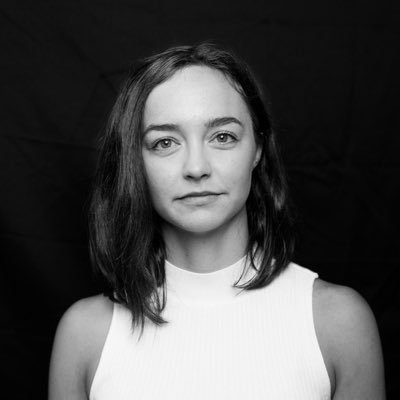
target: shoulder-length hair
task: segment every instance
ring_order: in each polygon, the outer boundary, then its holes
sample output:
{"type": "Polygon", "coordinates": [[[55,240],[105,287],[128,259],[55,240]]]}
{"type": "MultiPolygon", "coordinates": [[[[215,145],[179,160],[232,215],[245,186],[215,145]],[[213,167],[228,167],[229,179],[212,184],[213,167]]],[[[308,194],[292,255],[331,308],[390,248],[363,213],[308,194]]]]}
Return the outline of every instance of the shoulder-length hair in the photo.
{"type": "Polygon", "coordinates": [[[143,137],[142,122],[145,104],[148,96],[155,87],[173,76],[175,72],[190,65],[201,65],[221,71],[241,95],[247,105],[251,118],[256,139],[262,147],[262,155],[260,161],[253,171],[251,189],[246,205],[248,217],[249,240],[247,246],[247,254],[251,265],[257,272],[251,282],[241,286],[233,285],[244,290],[258,289],[267,285],[287,266],[293,253],[294,243],[292,231],[292,220],[289,213],[286,182],[269,116],[261,95],[261,91],[247,65],[231,53],[210,43],[202,43],[195,46],[184,46],[172,48],[144,60],[130,72],[121,89],[110,115],[102,140],[92,195],[89,217],[89,237],[91,258],[95,268],[105,280],[107,288],[104,293],[113,301],[124,304],[132,313],[133,326],[141,324],[142,335],[146,317],[158,325],[168,322],[160,316],[166,305],[166,292],[164,263],[166,256],[165,246],[160,230],[160,220],[153,208],[146,181],[142,153],[142,143],[143,137]],[[163,295],[161,300],[159,288],[162,288],[163,295]],[[254,263],[257,255],[257,269],[254,263]]]}

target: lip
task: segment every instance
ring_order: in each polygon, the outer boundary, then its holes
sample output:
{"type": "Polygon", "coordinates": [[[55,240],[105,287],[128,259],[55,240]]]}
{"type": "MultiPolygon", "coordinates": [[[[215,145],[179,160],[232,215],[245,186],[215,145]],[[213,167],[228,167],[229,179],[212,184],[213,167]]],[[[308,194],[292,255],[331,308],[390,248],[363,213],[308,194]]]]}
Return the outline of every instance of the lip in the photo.
{"type": "Polygon", "coordinates": [[[178,198],[180,200],[188,198],[201,197],[212,196],[216,196],[222,194],[220,193],[213,192],[207,191],[203,191],[201,192],[191,192],[182,196],[178,198]]]}

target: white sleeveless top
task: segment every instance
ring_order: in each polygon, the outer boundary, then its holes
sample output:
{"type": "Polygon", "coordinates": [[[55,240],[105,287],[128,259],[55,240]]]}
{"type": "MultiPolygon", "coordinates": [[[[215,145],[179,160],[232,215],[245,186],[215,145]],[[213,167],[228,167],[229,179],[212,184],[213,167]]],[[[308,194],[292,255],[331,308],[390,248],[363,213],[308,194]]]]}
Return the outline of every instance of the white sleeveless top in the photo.
{"type": "MultiPolygon", "coordinates": [[[[212,273],[194,273],[166,262],[167,290],[167,305],[162,315],[169,323],[159,327],[147,320],[142,338],[138,341],[139,329],[132,331],[131,313],[124,306],[115,304],[111,323],[90,392],[90,400],[267,400],[330,400],[330,381],[317,340],[312,316],[312,288],[316,273],[292,263],[269,285],[263,288],[249,291],[232,288],[245,266],[245,258],[236,263],[212,273]]],[[[255,272],[250,267],[239,284],[245,283],[255,272]]]]}

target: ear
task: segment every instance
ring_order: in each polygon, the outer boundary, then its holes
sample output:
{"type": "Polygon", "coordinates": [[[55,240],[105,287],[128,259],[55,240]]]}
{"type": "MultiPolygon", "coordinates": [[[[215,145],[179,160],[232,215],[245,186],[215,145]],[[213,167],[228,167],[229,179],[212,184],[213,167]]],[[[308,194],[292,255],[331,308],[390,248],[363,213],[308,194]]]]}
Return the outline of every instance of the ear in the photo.
{"type": "Polygon", "coordinates": [[[258,142],[255,155],[253,165],[253,169],[257,166],[260,160],[262,152],[262,147],[258,142]]]}

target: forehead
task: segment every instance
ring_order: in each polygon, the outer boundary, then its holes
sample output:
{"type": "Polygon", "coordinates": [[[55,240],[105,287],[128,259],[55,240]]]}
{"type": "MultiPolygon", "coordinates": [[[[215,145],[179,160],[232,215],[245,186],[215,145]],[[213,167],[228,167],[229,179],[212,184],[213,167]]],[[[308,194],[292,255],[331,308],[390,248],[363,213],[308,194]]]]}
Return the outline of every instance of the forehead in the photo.
{"type": "Polygon", "coordinates": [[[200,122],[215,117],[228,116],[232,116],[242,120],[246,124],[250,123],[250,116],[248,112],[246,104],[239,93],[221,71],[203,66],[190,66],[176,72],[171,78],[154,88],[149,95],[145,105],[144,116],[144,124],[163,122],[192,122],[196,121],[200,122]]]}

